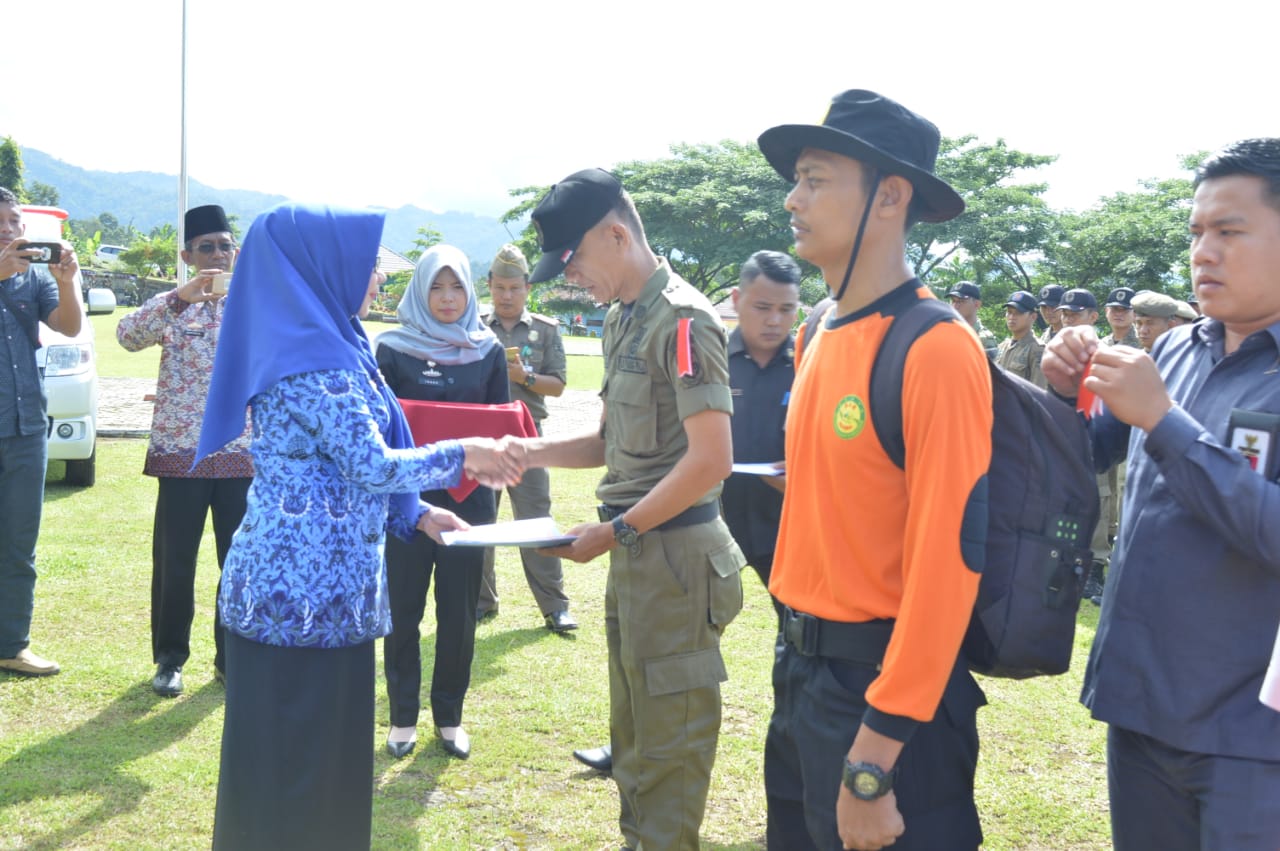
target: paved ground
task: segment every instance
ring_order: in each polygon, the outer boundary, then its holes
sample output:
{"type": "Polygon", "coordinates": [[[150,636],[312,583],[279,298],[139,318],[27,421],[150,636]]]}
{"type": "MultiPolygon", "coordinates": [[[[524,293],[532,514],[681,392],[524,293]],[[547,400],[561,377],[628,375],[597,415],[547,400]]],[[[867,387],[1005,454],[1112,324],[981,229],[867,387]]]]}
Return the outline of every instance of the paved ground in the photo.
{"type": "MultiPolygon", "coordinates": [[[[151,398],[155,391],[156,381],[148,379],[124,378],[101,378],[99,389],[99,435],[106,437],[145,437],[149,434],[152,412],[151,398]]],[[[552,435],[581,433],[599,423],[601,404],[597,392],[567,390],[561,397],[547,398],[549,415],[544,425],[544,432],[552,435]]],[[[600,347],[596,341],[595,352],[600,347]]]]}

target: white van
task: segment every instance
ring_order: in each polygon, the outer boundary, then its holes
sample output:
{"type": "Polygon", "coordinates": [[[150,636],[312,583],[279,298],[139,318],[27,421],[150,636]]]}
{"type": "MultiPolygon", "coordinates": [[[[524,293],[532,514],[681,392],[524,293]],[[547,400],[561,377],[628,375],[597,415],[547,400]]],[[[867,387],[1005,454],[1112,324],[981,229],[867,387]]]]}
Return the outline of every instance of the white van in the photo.
{"type": "MultiPolygon", "coordinates": [[[[98,385],[93,325],[86,319],[76,337],[69,338],[40,323],[41,348],[36,353],[37,367],[41,370],[47,399],[48,429],[48,458],[66,461],[66,483],[91,487],[96,479],[96,444],[98,401],[98,385]]],[[[26,238],[39,241],[55,241],[61,239],[61,227],[68,214],[59,207],[22,206],[26,238]]],[[[115,295],[110,289],[92,288],[87,293],[88,314],[112,313],[115,308],[115,295]]]]}
{"type": "Polygon", "coordinates": [[[95,259],[99,265],[109,269],[115,268],[121,254],[128,250],[126,246],[110,245],[99,245],[95,252],[95,259]]]}

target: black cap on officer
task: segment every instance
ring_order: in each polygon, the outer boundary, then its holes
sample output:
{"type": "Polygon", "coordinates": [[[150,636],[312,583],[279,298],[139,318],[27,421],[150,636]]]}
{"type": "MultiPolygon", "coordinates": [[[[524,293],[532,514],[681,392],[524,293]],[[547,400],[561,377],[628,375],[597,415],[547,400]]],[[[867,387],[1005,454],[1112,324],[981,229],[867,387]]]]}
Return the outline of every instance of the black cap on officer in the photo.
{"type": "Polygon", "coordinates": [[[1114,289],[1109,293],[1105,307],[1111,307],[1115,306],[1127,309],[1132,309],[1132,300],[1136,292],[1131,288],[1122,286],[1114,289]]]}
{"type": "Polygon", "coordinates": [[[948,293],[948,297],[955,297],[968,298],[981,301],[981,292],[979,286],[972,282],[963,281],[956,284],[948,293]]]}
{"type": "Polygon", "coordinates": [[[1030,293],[1026,291],[1016,291],[1010,296],[1009,300],[1005,302],[1005,307],[1013,307],[1021,312],[1026,313],[1036,312],[1038,308],[1038,304],[1036,298],[1030,293]]]}
{"type": "Polygon", "coordinates": [[[600,222],[622,194],[623,188],[619,180],[611,174],[601,169],[586,169],[573,174],[554,185],[538,203],[531,216],[543,254],[529,278],[530,284],[546,281],[562,274],[587,231],[600,222]]]}
{"type": "Polygon", "coordinates": [[[1050,284],[1040,289],[1039,296],[1039,301],[1038,303],[1041,307],[1046,305],[1055,308],[1060,305],[1064,290],[1063,286],[1050,284]]]}
{"type": "Polygon", "coordinates": [[[1077,312],[1089,309],[1097,310],[1098,306],[1095,296],[1089,290],[1081,288],[1074,288],[1065,292],[1062,296],[1059,308],[1077,312]]]}

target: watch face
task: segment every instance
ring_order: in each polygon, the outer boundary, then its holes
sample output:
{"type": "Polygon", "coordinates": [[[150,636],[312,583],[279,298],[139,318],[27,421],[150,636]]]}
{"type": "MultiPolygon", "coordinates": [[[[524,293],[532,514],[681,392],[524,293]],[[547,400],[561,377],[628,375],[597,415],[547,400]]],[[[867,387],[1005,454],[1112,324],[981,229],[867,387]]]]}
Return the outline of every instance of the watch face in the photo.
{"type": "Polygon", "coordinates": [[[862,795],[869,796],[874,795],[880,790],[880,780],[873,773],[866,771],[859,771],[854,774],[854,779],[855,791],[862,795]]]}

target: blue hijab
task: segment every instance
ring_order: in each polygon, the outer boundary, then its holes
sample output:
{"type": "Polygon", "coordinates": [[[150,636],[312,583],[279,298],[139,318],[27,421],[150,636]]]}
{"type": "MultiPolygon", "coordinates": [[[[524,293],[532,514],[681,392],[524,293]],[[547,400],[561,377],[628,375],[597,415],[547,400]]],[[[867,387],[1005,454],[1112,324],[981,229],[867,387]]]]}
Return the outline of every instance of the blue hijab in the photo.
{"type": "MultiPolygon", "coordinates": [[[[390,448],[409,448],[415,445],[399,403],[382,380],[361,323],[356,316],[368,289],[383,227],[382,212],[281,204],[258,216],[246,234],[229,288],[195,463],[223,447],[243,432],[246,407],[252,398],[289,376],[332,368],[365,373],[379,389],[391,413],[390,423],[381,433],[390,448]]],[[[417,493],[394,495],[401,511],[413,518],[417,493]]]]}

